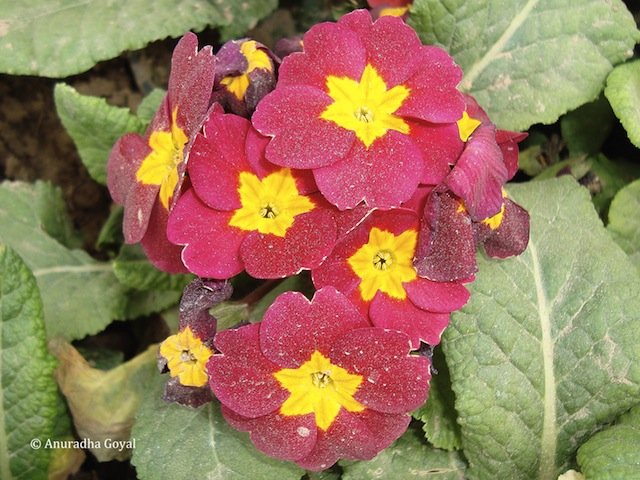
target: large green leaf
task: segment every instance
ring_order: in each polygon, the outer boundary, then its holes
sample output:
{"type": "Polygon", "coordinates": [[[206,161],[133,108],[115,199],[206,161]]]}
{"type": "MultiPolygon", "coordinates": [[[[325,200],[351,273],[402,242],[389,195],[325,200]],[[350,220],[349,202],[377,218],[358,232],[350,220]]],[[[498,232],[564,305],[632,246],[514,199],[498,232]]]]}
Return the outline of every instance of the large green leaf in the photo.
{"type": "Polygon", "coordinates": [[[27,2],[19,1],[3,1],[0,17],[0,72],[14,74],[25,74],[55,77],[63,77],[85,71],[99,61],[117,57],[122,51],[138,49],[153,41],[170,36],[177,37],[189,30],[199,31],[208,26],[224,27],[223,34],[234,36],[240,35],[275,8],[277,0],[155,0],[151,2],[144,0],[89,0],[82,2],[71,0],[32,0],[27,2]]]}
{"type": "Polygon", "coordinates": [[[17,182],[3,182],[0,186],[0,241],[12,247],[20,254],[35,276],[42,295],[47,335],[51,337],[59,335],[69,339],[76,339],[101,330],[114,319],[122,317],[128,301],[128,289],[117,280],[110,263],[95,261],[85,251],[69,249],[50,236],[40,226],[65,213],[60,211],[60,192],[52,186],[40,183],[34,185],[17,182]],[[57,200],[50,203],[49,208],[34,209],[34,190],[39,191],[48,198],[57,200]]]}
{"type": "Polygon", "coordinates": [[[415,0],[411,12],[410,21],[425,42],[443,46],[463,68],[465,74],[461,84],[462,89],[474,95],[500,128],[523,130],[535,123],[553,123],[562,114],[596,98],[613,66],[631,55],[635,43],[640,37],[633,18],[621,0],[514,0],[510,1],[496,0],[415,0]]]}
{"type": "Polygon", "coordinates": [[[630,140],[635,146],[640,148],[640,59],[626,64],[618,66],[612,71],[607,79],[607,84],[605,90],[605,94],[611,105],[616,115],[620,120],[626,131],[630,140]]]}
{"type": "Polygon", "coordinates": [[[632,261],[640,271],[640,214],[640,180],[631,183],[619,191],[611,203],[608,216],[609,222],[607,228],[617,243],[630,257],[632,261]]]}
{"type": "Polygon", "coordinates": [[[631,480],[640,478],[640,406],[637,406],[620,418],[615,425],[595,435],[579,448],[577,458],[582,471],[589,480],[617,480],[622,479],[631,480]]]}
{"type": "Polygon", "coordinates": [[[34,277],[16,253],[0,243],[0,479],[5,480],[23,479],[28,480],[47,479],[51,450],[45,448],[46,440],[52,438],[59,406],[56,386],[52,376],[56,361],[49,354],[46,346],[42,304],[34,277]]]}
{"type": "Polygon", "coordinates": [[[443,347],[450,370],[462,434],[464,453],[469,462],[468,478],[554,479],[568,467],[578,447],[597,429],[640,401],[640,324],[637,319],[640,308],[640,277],[626,255],[612,240],[594,211],[587,191],[569,177],[511,186],[509,192],[513,199],[527,208],[531,216],[531,235],[528,249],[521,256],[502,261],[479,258],[479,271],[471,289],[471,301],[453,319],[443,338],[443,347]]]}
{"type": "Polygon", "coordinates": [[[146,127],[145,123],[130,113],[128,109],[108,105],[104,99],[80,94],[71,86],[64,84],[57,84],[54,90],[54,98],[57,112],[65,128],[74,141],[83,163],[94,180],[106,186],[106,167],[109,154],[113,145],[119,137],[128,132],[142,133],[146,127]]]}
{"type": "Polygon", "coordinates": [[[237,432],[227,425],[220,412],[219,404],[213,402],[196,409],[164,402],[161,397],[167,376],[156,375],[140,408],[131,435],[136,441],[136,447],[133,453],[132,461],[141,480],[187,480],[196,479],[223,480],[298,480],[304,472],[292,464],[274,460],[265,456],[255,449],[250,442],[247,434],[237,432]]]}
{"type": "Polygon", "coordinates": [[[409,429],[405,434],[392,445],[380,453],[373,460],[358,462],[341,462],[344,469],[343,480],[404,479],[463,480],[466,466],[458,453],[439,450],[427,445],[421,438],[420,434],[413,429],[409,429]]]}

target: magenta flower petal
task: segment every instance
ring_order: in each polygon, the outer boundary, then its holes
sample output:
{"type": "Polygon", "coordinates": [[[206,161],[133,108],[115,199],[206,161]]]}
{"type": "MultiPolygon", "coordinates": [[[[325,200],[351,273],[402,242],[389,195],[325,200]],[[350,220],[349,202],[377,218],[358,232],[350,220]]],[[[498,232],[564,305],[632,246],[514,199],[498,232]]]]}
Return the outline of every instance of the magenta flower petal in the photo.
{"type": "Polygon", "coordinates": [[[295,417],[286,417],[276,413],[253,419],[241,416],[232,410],[222,405],[222,413],[229,424],[241,431],[249,432],[251,440],[258,449],[268,455],[283,460],[296,461],[309,455],[316,445],[318,432],[312,414],[295,417]]]}
{"type": "Polygon", "coordinates": [[[316,350],[328,355],[332,345],[345,333],[357,328],[370,327],[368,322],[345,297],[332,288],[326,288],[317,291],[311,302],[298,292],[287,292],[278,297],[278,301],[267,312],[262,322],[261,347],[267,359],[282,367],[293,367],[308,360],[309,352],[316,350]]]}
{"type": "Polygon", "coordinates": [[[239,230],[228,228],[228,222],[232,214],[209,209],[195,194],[191,188],[183,194],[172,212],[168,222],[167,235],[170,241],[178,245],[184,245],[182,256],[183,262],[190,271],[200,276],[219,279],[228,279],[245,269],[239,255],[240,246],[246,235],[239,230]]]}
{"type": "Polygon", "coordinates": [[[217,398],[226,406],[242,416],[253,418],[265,415],[277,410],[288,395],[275,378],[272,373],[278,370],[278,366],[267,360],[260,351],[259,324],[253,324],[234,330],[225,330],[217,334],[214,341],[216,347],[220,353],[212,356],[206,366],[210,384],[217,398]]]}
{"type": "Polygon", "coordinates": [[[412,349],[419,349],[421,341],[433,346],[440,344],[440,338],[450,319],[450,313],[436,313],[423,310],[417,307],[411,301],[400,301],[382,294],[378,293],[371,303],[370,310],[370,318],[373,324],[378,327],[399,330],[410,336],[412,349]]]}
{"type": "Polygon", "coordinates": [[[188,271],[181,259],[181,248],[169,242],[167,236],[168,212],[156,201],[153,210],[149,217],[150,221],[144,236],[140,242],[145,253],[151,263],[161,270],[170,273],[187,273],[188,271]]]}
{"type": "Polygon", "coordinates": [[[274,137],[267,147],[266,152],[268,160],[278,165],[287,166],[294,168],[314,168],[332,164],[349,152],[355,140],[353,132],[347,131],[330,122],[318,121],[320,115],[332,100],[322,91],[306,86],[295,86],[284,88],[278,87],[261,101],[252,118],[253,125],[261,134],[274,137]]]}
{"type": "Polygon", "coordinates": [[[451,170],[452,165],[460,156],[463,150],[464,144],[459,138],[458,128],[456,124],[429,124],[422,122],[416,122],[412,127],[412,134],[415,141],[420,148],[423,156],[425,166],[420,183],[427,185],[437,185],[442,183],[451,170]]]}
{"type": "Polygon", "coordinates": [[[433,312],[448,313],[459,309],[463,307],[469,299],[470,295],[468,291],[462,284],[454,282],[434,282],[423,278],[419,278],[414,281],[405,284],[405,289],[411,301],[419,308],[433,312]]]}
{"type": "Polygon", "coordinates": [[[350,371],[363,375],[365,379],[354,397],[363,404],[377,411],[387,413],[401,413],[414,410],[426,401],[427,391],[422,382],[424,374],[429,381],[429,363],[426,357],[410,355],[411,345],[407,336],[399,331],[372,329],[362,329],[349,332],[334,343],[330,355],[331,360],[350,371]],[[391,389],[388,385],[395,385],[397,389],[391,389]],[[394,351],[395,355],[390,355],[388,351],[394,351]],[[416,383],[416,378],[421,383],[416,383]]]}
{"type": "Polygon", "coordinates": [[[421,153],[416,145],[397,132],[391,132],[374,144],[369,150],[360,143],[355,144],[350,157],[338,163],[314,170],[314,176],[318,187],[327,200],[342,210],[354,208],[363,200],[368,206],[387,207],[398,206],[414,193],[422,176],[424,166],[421,153]],[[394,158],[395,162],[389,162],[389,158],[394,158]]]}

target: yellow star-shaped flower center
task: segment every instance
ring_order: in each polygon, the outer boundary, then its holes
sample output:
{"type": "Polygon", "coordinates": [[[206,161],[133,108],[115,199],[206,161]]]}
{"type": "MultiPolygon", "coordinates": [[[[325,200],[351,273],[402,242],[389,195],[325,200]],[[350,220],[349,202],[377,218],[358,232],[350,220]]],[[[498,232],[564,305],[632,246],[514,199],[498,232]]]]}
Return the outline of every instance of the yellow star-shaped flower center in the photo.
{"type": "Polygon", "coordinates": [[[417,243],[417,232],[413,230],[408,230],[397,236],[390,232],[373,227],[370,232],[368,242],[358,249],[347,261],[354,272],[360,279],[359,290],[363,301],[371,301],[378,290],[394,298],[402,300],[406,298],[406,292],[402,283],[413,281],[418,276],[413,265],[413,260],[417,243]]]}
{"type": "Polygon", "coordinates": [[[470,117],[465,110],[462,117],[457,122],[458,130],[460,139],[464,142],[466,142],[472,134],[481,123],[481,121],[477,119],[470,117]]]}
{"type": "Polygon", "coordinates": [[[188,139],[184,132],[177,124],[177,108],[172,112],[171,127],[170,131],[153,131],[148,142],[152,150],[143,160],[136,174],[136,179],[144,185],[160,185],[159,196],[162,204],[168,211],[170,201],[178,181],[178,166],[183,160],[183,151],[188,139]]]}
{"type": "Polygon", "coordinates": [[[255,41],[250,40],[243,42],[240,48],[240,53],[246,58],[247,66],[243,73],[236,75],[230,75],[222,79],[220,83],[239,100],[243,100],[250,83],[249,78],[250,73],[257,69],[263,69],[270,72],[274,69],[272,61],[266,53],[258,47],[255,41]]]}
{"type": "Polygon", "coordinates": [[[329,359],[316,350],[311,356],[309,360],[296,369],[281,369],[273,374],[283,388],[290,392],[290,395],[280,408],[280,413],[285,416],[294,416],[314,413],[316,424],[321,430],[326,431],[334,421],[342,408],[350,412],[362,412],[366,407],[353,398],[364,377],[360,375],[350,373],[345,369],[333,364],[329,359]]]}
{"type": "Polygon", "coordinates": [[[312,201],[306,196],[300,195],[294,177],[289,169],[281,169],[270,174],[261,180],[255,174],[248,172],[240,172],[238,191],[242,207],[234,211],[228,225],[248,231],[257,231],[264,234],[272,234],[277,236],[284,237],[287,231],[292,225],[296,216],[310,211],[315,207],[312,201]]]}
{"type": "Polygon", "coordinates": [[[378,138],[382,137],[390,130],[394,130],[405,134],[409,134],[409,125],[395,113],[402,105],[411,92],[405,85],[398,85],[390,89],[372,65],[368,64],[365,68],[359,81],[346,77],[340,77],[329,75],[326,80],[327,93],[334,101],[321,113],[320,118],[333,122],[343,128],[353,131],[368,149],[378,138]]]}
{"type": "Polygon", "coordinates": [[[186,328],[180,332],[165,339],[160,346],[160,355],[166,359],[171,377],[178,377],[179,381],[182,385],[189,386],[200,387],[207,384],[208,378],[205,367],[208,360],[212,353],[202,342],[199,338],[195,337],[189,327],[186,328]]]}

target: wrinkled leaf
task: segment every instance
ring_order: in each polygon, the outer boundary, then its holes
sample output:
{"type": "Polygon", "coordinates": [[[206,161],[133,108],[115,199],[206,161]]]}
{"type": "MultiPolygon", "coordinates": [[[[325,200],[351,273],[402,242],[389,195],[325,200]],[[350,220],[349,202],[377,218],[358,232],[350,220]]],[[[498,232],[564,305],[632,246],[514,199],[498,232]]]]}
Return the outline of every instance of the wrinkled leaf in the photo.
{"type": "MultiPolygon", "coordinates": [[[[70,250],[43,231],[40,226],[65,213],[60,210],[61,201],[51,203],[48,209],[34,210],[34,192],[39,188],[22,182],[5,182],[0,185],[0,241],[12,247],[20,254],[35,276],[41,293],[44,306],[46,330],[49,338],[59,335],[69,339],[77,339],[101,330],[115,318],[121,318],[127,302],[127,288],[116,279],[110,262],[97,262],[82,250],[70,250]]],[[[55,189],[55,195],[60,196],[59,190],[55,189]]]]}
{"type": "Polygon", "coordinates": [[[595,155],[599,153],[603,144],[607,138],[613,127],[614,116],[611,108],[605,97],[601,96],[597,100],[584,105],[575,110],[570,112],[561,119],[560,123],[562,136],[567,145],[570,155],[575,156],[581,154],[595,155]]]}
{"type": "Polygon", "coordinates": [[[132,461],[141,480],[187,480],[204,478],[215,480],[298,480],[304,472],[292,464],[279,461],[267,457],[255,449],[246,434],[235,431],[223,419],[216,401],[195,409],[164,402],[161,398],[167,376],[156,375],[148,389],[136,419],[131,436],[136,439],[136,448],[133,453],[132,461]]]}
{"type": "Polygon", "coordinates": [[[475,96],[499,127],[511,130],[524,130],[535,123],[553,123],[564,113],[596,98],[613,66],[632,55],[633,46],[640,37],[633,18],[621,0],[514,0],[509,2],[494,0],[459,1],[455,0],[414,0],[410,20],[425,43],[442,45],[465,71],[460,87],[475,96]]]}
{"type": "Polygon", "coordinates": [[[616,242],[629,256],[632,261],[640,271],[640,217],[637,212],[640,212],[640,180],[637,180],[620,190],[611,203],[609,211],[609,224],[606,226],[616,242]]]}
{"type": "Polygon", "coordinates": [[[423,430],[428,441],[437,448],[448,450],[461,449],[461,436],[454,404],[454,395],[452,390],[449,371],[440,347],[434,350],[433,363],[436,372],[432,376],[430,384],[429,395],[426,403],[413,413],[413,417],[423,422],[423,430]]]}
{"type": "Polygon", "coordinates": [[[380,453],[373,460],[358,462],[341,462],[344,469],[343,480],[407,479],[464,480],[466,467],[459,454],[436,449],[425,444],[414,429],[410,429],[392,445],[380,453]]]}
{"type": "Polygon", "coordinates": [[[469,462],[468,478],[554,479],[569,467],[576,450],[595,430],[638,402],[640,391],[640,351],[637,347],[640,329],[637,317],[640,307],[640,277],[626,256],[608,235],[592,206],[587,192],[567,176],[557,179],[509,187],[510,197],[528,209],[531,216],[531,236],[528,249],[521,256],[502,261],[479,259],[479,271],[471,289],[471,300],[453,319],[444,336],[443,347],[450,370],[462,434],[464,453],[469,462]]]}
{"type": "Polygon", "coordinates": [[[122,51],[139,49],[153,41],[183,35],[187,30],[199,31],[208,26],[223,27],[222,34],[225,38],[239,36],[276,7],[276,0],[248,0],[238,1],[216,0],[157,0],[150,2],[143,0],[110,0],[77,2],[72,0],[36,0],[27,2],[4,2],[0,19],[0,73],[63,77],[85,71],[99,61],[117,57],[122,51]]]}
{"type": "Polygon", "coordinates": [[[116,140],[125,133],[130,132],[142,133],[147,125],[131,113],[128,109],[109,105],[104,99],[80,94],[71,86],[61,83],[54,88],[54,96],[57,112],[66,130],[74,141],[83,163],[94,180],[102,185],[106,185],[106,167],[109,154],[116,140]]]}
{"type": "Polygon", "coordinates": [[[5,245],[0,244],[0,476],[4,480],[46,480],[52,451],[45,448],[32,448],[31,441],[41,442],[41,447],[53,436],[59,411],[58,394],[52,375],[56,361],[49,355],[46,345],[42,303],[34,277],[17,254],[5,245]]]}
{"type": "Polygon", "coordinates": [[[67,400],[78,436],[82,439],[89,439],[97,445],[90,449],[99,461],[124,460],[130,456],[132,450],[122,447],[123,443],[116,447],[106,444],[106,440],[125,442],[129,440],[134,417],[143,397],[147,395],[147,385],[151,377],[156,377],[157,345],[153,345],[141,354],[111,370],[105,371],[92,368],[80,354],[69,344],[60,340],[50,341],[50,349],[58,359],[59,365],[55,375],[59,386],[67,400]]]}
{"type": "MultiPolygon", "coordinates": [[[[69,475],[77,473],[86,458],[86,454],[82,449],[74,447],[52,448],[50,462],[48,472],[48,480],[67,480],[69,475]]],[[[57,394],[57,409],[53,434],[52,439],[63,444],[75,440],[71,422],[66,404],[61,394],[57,394]]]]}
{"type": "Polygon", "coordinates": [[[607,84],[605,90],[605,94],[612,106],[613,110],[627,132],[629,139],[636,147],[640,148],[640,61],[636,60],[619,66],[612,71],[607,79],[607,84]]]}
{"type": "Polygon", "coordinates": [[[620,418],[614,426],[596,434],[578,449],[577,460],[582,472],[588,479],[597,480],[640,479],[640,425],[640,406],[637,406],[620,418]]]}

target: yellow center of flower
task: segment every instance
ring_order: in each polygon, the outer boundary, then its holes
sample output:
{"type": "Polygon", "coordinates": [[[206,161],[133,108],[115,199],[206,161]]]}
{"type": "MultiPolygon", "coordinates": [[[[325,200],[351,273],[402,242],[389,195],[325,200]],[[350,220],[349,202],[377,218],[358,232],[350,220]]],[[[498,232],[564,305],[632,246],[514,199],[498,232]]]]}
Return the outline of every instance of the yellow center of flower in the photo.
{"type": "Polygon", "coordinates": [[[503,201],[500,211],[496,214],[483,220],[482,219],[482,223],[488,226],[492,230],[496,230],[501,224],[503,220],[505,205],[503,201]]]}
{"type": "Polygon", "coordinates": [[[316,425],[325,432],[331,425],[342,408],[350,412],[361,412],[366,408],[353,397],[364,378],[360,375],[352,374],[345,369],[331,363],[331,361],[316,350],[309,360],[296,369],[281,369],[273,374],[283,388],[290,392],[290,395],[280,408],[280,413],[285,416],[296,416],[314,413],[316,425]]]}
{"type": "Polygon", "coordinates": [[[320,118],[330,121],[345,129],[353,131],[368,149],[375,140],[382,137],[391,129],[405,134],[409,134],[409,125],[401,118],[394,114],[401,106],[410,93],[409,89],[402,84],[389,89],[374,67],[368,64],[365,68],[359,81],[346,77],[328,76],[326,82],[328,94],[334,101],[321,113],[320,118]]]}
{"type": "Polygon", "coordinates": [[[149,139],[149,145],[152,150],[143,160],[136,174],[136,179],[144,185],[160,185],[159,196],[162,204],[168,211],[170,201],[178,181],[178,166],[183,160],[183,149],[188,140],[184,132],[177,124],[177,108],[172,112],[171,131],[153,131],[149,139]]]}
{"type": "Polygon", "coordinates": [[[402,17],[409,9],[408,5],[403,7],[392,7],[382,8],[379,13],[379,17],[385,16],[402,17]]]}
{"type": "Polygon", "coordinates": [[[269,71],[273,71],[273,65],[271,60],[267,54],[257,46],[255,41],[246,41],[241,44],[240,50],[241,54],[247,59],[247,67],[240,75],[231,75],[223,78],[220,83],[226,86],[227,90],[233,94],[239,100],[243,100],[250,83],[248,75],[253,71],[257,69],[263,69],[269,71]]]}
{"type": "Polygon", "coordinates": [[[413,281],[417,276],[416,271],[413,265],[413,259],[417,243],[417,232],[413,230],[408,230],[397,236],[390,232],[373,227],[369,235],[369,241],[357,250],[347,261],[354,272],[361,280],[359,286],[360,295],[364,301],[371,301],[378,290],[394,298],[402,300],[406,298],[406,292],[402,283],[413,281]]]}
{"type": "Polygon", "coordinates": [[[465,110],[463,114],[462,118],[457,121],[458,130],[460,139],[464,142],[466,142],[475,130],[481,123],[481,121],[470,117],[465,110]]]}
{"type": "Polygon", "coordinates": [[[281,169],[270,174],[261,180],[255,174],[248,172],[241,172],[239,177],[240,185],[238,190],[242,206],[234,212],[228,225],[248,231],[257,231],[264,234],[272,234],[283,238],[293,223],[296,216],[311,211],[314,207],[313,202],[307,197],[299,194],[295,181],[290,169],[281,169]]]}
{"type": "Polygon", "coordinates": [[[171,377],[178,377],[180,384],[187,386],[200,387],[207,384],[208,378],[205,368],[207,362],[213,353],[204,345],[200,339],[194,336],[190,328],[187,327],[180,332],[165,339],[160,346],[160,355],[167,360],[171,377]]]}

